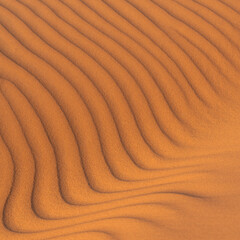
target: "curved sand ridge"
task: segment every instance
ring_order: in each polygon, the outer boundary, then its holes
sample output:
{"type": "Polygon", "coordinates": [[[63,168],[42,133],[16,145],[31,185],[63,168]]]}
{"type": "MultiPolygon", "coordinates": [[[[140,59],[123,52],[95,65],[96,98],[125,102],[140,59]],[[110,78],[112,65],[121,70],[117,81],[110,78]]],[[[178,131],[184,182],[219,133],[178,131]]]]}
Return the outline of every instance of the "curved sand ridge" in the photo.
{"type": "Polygon", "coordinates": [[[1,167],[0,190],[0,239],[67,239],[109,240],[212,239],[240,240],[239,221],[240,217],[239,160],[240,112],[240,5],[238,0],[45,0],[0,0],[0,159],[1,167]]]}

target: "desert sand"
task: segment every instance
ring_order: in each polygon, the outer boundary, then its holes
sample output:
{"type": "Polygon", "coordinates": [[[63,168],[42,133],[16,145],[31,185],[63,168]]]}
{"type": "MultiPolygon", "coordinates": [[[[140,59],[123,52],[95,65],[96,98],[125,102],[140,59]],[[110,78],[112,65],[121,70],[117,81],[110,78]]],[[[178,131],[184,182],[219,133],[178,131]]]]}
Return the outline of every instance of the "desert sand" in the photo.
{"type": "Polygon", "coordinates": [[[41,240],[45,239],[68,240],[240,240],[240,75],[240,0],[0,0],[0,220],[0,240],[41,240]]]}

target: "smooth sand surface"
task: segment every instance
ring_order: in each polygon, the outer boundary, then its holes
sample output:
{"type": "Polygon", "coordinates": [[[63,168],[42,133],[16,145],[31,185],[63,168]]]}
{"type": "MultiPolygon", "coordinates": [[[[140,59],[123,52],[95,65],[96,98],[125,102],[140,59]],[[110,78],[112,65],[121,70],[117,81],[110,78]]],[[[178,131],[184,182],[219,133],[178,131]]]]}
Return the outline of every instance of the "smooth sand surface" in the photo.
{"type": "Polygon", "coordinates": [[[0,240],[40,240],[44,239],[73,240],[240,240],[240,38],[240,0],[0,0],[0,219],[0,240]]]}

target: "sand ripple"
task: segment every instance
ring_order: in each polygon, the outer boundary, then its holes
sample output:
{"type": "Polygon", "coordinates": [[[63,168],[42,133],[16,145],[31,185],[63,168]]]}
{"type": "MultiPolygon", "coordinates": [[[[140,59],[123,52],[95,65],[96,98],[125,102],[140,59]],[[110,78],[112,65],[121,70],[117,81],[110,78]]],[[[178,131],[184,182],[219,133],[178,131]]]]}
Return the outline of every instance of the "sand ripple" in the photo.
{"type": "Polygon", "coordinates": [[[240,5],[238,0],[45,0],[0,0],[0,217],[0,239],[27,240],[32,239],[87,240],[170,240],[175,239],[240,240],[240,205],[240,163],[239,159],[240,113],[240,5]]]}

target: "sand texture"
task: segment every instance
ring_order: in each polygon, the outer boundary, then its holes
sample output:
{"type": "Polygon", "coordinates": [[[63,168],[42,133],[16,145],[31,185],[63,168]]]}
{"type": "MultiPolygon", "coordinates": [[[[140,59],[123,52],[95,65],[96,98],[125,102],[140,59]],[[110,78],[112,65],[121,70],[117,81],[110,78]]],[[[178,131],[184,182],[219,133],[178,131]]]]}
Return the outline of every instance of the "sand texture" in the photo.
{"type": "Polygon", "coordinates": [[[45,239],[68,240],[240,240],[240,0],[0,0],[0,240],[41,240],[45,239]]]}

